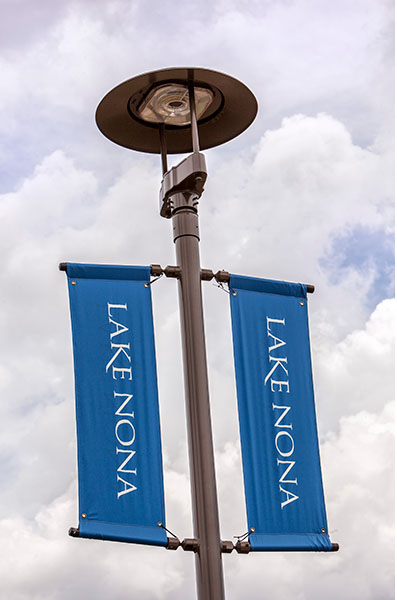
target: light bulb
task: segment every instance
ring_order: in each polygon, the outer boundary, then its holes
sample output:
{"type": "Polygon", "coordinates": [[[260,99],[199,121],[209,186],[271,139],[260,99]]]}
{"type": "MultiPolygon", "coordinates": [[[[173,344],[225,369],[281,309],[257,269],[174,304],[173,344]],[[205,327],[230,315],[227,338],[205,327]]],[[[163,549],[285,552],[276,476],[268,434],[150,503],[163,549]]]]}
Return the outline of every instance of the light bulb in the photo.
{"type": "MultiPolygon", "coordinates": [[[[138,113],[141,118],[146,121],[156,123],[163,123],[172,125],[183,126],[190,124],[191,120],[190,115],[189,90],[186,85],[178,84],[164,84],[152,89],[141,105],[138,109],[138,113]]],[[[212,91],[206,88],[198,87],[194,88],[197,121],[203,115],[213,100],[214,95],[212,91]]]]}

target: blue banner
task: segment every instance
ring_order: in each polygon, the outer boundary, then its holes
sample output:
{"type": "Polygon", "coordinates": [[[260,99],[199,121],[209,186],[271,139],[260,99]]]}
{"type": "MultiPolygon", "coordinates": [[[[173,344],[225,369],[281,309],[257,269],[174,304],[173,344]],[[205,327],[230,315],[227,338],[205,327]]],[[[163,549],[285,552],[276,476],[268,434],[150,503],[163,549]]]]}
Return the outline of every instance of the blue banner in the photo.
{"type": "Polygon", "coordinates": [[[255,551],[300,550],[330,551],[332,546],[328,533],[321,474],[313,390],[308,323],[306,289],[304,285],[231,275],[229,283],[238,405],[248,527],[251,549],[255,551]]]}
{"type": "Polygon", "coordinates": [[[149,285],[150,267],[140,267],[73,264],[67,263],[67,270],[71,315],[75,378],[79,497],[79,533],[81,537],[167,546],[167,534],[157,523],[165,523],[162,459],[151,294],[149,285]]]}

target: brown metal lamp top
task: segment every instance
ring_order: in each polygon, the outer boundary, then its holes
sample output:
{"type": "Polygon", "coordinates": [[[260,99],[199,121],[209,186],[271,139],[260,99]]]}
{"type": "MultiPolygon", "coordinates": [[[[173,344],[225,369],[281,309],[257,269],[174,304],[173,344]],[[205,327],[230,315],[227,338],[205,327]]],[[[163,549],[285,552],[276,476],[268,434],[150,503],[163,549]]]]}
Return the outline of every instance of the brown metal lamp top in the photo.
{"type": "MultiPolygon", "coordinates": [[[[168,68],[143,74],[123,82],[108,93],[99,104],[96,113],[96,122],[101,132],[112,141],[124,147],[143,152],[161,154],[161,147],[159,131],[162,127],[166,138],[167,154],[174,154],[192,152],[192,136],[190,123],[182,125],[172,123],[172,119],[165,119],[162,123],[144,119],[148,111],[146,107],[151,98],[155,98],[157,89],[167,91],[167,84],[172,92],[172,83],[178,92],[178,87],[193,85],[197,97],[198,92],[205,96],[208,89],[206,108],[197,120],[200,145],[200,149],[204,150],[227,142],[242,133],[253,121],[257,112],[257,102],[251,91],[242,83],[229,75],[202,68],[168,68]]],[[[182,100],[178,99],[169,102],[169,106],[182,107],[182,100]]]]}

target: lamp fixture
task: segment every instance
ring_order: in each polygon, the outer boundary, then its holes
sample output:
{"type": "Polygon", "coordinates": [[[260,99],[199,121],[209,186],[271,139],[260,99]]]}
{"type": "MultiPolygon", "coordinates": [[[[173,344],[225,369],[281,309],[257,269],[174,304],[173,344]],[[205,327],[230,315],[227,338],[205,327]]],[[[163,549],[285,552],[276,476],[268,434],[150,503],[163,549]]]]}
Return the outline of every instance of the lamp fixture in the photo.
{"type": "Polygon", "coordinates": [[[98,106],[96,113],[96,122],[101,132],[112,141],[124,147],[143,152],[162,154],[162,145],[160,134],[162,128],[168,154],[188,153],[193,151],[190,116],[189,88],[193,86],[196,108],[196,116],[200,149],[204,150],[225,143],[242,133],[253,121],[257,112],[257,102],[254,95],[243,83],[228,75],[206,68],[169,68],[143,74],[123,82],[107,93],[98,106]]]}

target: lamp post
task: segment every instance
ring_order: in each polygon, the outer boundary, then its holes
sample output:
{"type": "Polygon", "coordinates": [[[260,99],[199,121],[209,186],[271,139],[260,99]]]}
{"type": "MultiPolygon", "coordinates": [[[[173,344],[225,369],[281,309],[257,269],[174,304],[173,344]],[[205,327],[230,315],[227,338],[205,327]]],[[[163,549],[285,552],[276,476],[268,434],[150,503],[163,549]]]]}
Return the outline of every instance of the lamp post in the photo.
{"type": "Polygon", "coordinates": [[[205,157],[200,151],[226,142],[243,132],[255,118],[257,110],[257,100],[246,86],[228,75],[201,68],[171,68],[143,74],[121,84],[109,92],[98,105],[96,116],[97,125],[104,135],[117,144],[138,151],[161,154],[163,177],[160,193],[160,215],[171,220],[178,268],[180,312],[182,337],[189,455],[195,542],[197,590],[199,600],[223,600],[224,590],[210,409],[201,286],[201,273],[199,249],[198,201],[202,194],[207,176],[205,157]],[[177,165],[168,170],[167,154],[192,153],[177,165]]]}

